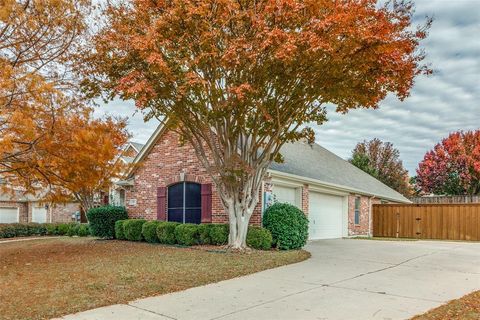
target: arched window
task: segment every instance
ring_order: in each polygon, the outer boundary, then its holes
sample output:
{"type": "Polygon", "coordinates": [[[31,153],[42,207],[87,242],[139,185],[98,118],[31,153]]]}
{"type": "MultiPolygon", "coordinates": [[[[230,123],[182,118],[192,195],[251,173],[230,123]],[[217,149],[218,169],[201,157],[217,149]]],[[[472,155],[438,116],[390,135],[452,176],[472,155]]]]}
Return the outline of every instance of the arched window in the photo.
{"type": "Polygon", "coordinates": [[[168,211],[167,212],[168,221],[171,221],[183,223],[190,223],[201,224],[201,184],[186,182],[181,182],[168,187],[167,202],[168,211]]]}

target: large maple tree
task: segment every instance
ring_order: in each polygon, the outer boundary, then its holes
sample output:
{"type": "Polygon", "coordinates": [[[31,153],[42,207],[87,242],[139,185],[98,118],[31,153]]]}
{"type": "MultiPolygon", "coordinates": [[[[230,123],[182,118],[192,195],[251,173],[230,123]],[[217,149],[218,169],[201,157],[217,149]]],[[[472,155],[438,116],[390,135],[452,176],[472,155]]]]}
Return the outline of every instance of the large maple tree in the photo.
{"type": "Polygon", "coordinates": [[[480,195],[480,129],[473,131],[461,131],[452,133],[446,138],[439,143],[431,150],[426,153],[423,160],[419,164],[417,171],[416,185],[425,193],[432,193],[442,195],[480,195]]]}
{"type": "Polygon", "coordinates": [[[110,98],[134,99],[137,107],[147,112],[147,117],[157,117],[193,146],[200,161],[211,175],[230,220],[229,244],[234,248],[244,248],[248,223],[259,198],[259,190],[271,161],[281,161],[280,150],[283,144],[311,135],[312,131],[304,127],[309,123],[322,124],[326,119],[325,104],[333,102],[342,113],[354,108],[377,108],[380,101],[390,92],[402,99],[408,96],[416,75],[430,72],[421,62],[424,56],[418,49],[420,40],[425,37],[429,22],[416,29],[412,27],[413,5],[409,2],[391,2],[385,6],[373,0],[338,1],[326,0],[176,0],[167,1],[134,0],[111,3],[104,12],[106,23],[97,35],[91,59],[90,81],[84,83],[93,96],[103,93],[110,98]]]}

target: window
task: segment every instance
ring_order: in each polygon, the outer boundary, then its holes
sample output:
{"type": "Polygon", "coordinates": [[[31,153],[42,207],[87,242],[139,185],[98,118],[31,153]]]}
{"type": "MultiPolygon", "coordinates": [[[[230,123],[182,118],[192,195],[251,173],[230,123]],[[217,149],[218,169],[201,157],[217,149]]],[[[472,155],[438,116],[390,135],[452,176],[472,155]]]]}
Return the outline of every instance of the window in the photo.
{"type": "Polygon", "coordinates": [[[168,206],[167,216],[169,221],[184,223],[192,223],[199,224],[201,221],[201,185],[196,183],[183,182],[177,184],[171,185],[168,189],[167,202],[168,206]]]}
{"type": "Polygon", "coordinates": [[[360,197],[356,197],[355,200],[354,220],[354,222],[356,225],[360,224],[360,197]]]}

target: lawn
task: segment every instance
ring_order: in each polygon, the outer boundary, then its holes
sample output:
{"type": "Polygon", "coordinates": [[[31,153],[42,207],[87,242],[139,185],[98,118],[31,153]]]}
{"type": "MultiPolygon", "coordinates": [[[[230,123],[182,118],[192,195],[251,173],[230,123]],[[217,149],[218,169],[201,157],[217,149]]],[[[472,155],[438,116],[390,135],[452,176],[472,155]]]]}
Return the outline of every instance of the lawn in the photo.
{"type": "Polygon", "coordinates": [[[463,297],[459,299],[453,300],[448,303],[437,308],[433,309],[422,315],[417,316],[411,319],[414,320],[476,320],[480,319],[480,291],[476,291],[463,297]]]}
{"type": "Polygon", "coordinates": [[[139,298],[168,293],[244,275],[304,260],[311,255],[305,251],[254,251],[250,253],[227,253],[222,251],[169,247],[144,243],[96,240],[91,238],[53,238],[49,239],[0,244],[0,313],[2,319],[41,319],[54,317],[102,306],[119,303],[123,303],[139,298]]]}

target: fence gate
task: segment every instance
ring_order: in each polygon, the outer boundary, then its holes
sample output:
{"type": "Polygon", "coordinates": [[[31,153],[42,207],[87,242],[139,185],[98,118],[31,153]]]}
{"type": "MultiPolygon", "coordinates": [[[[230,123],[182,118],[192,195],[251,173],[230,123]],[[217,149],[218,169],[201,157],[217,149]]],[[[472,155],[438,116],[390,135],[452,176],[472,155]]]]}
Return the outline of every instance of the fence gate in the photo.
{"type": "Polygon", "coordinates": [[[460,204],[377,204],[373,205],[373,236],[378,237],[388,237],[430,239],[463,240],[480,241],[480,204],[466,203],[460,204]]]}

